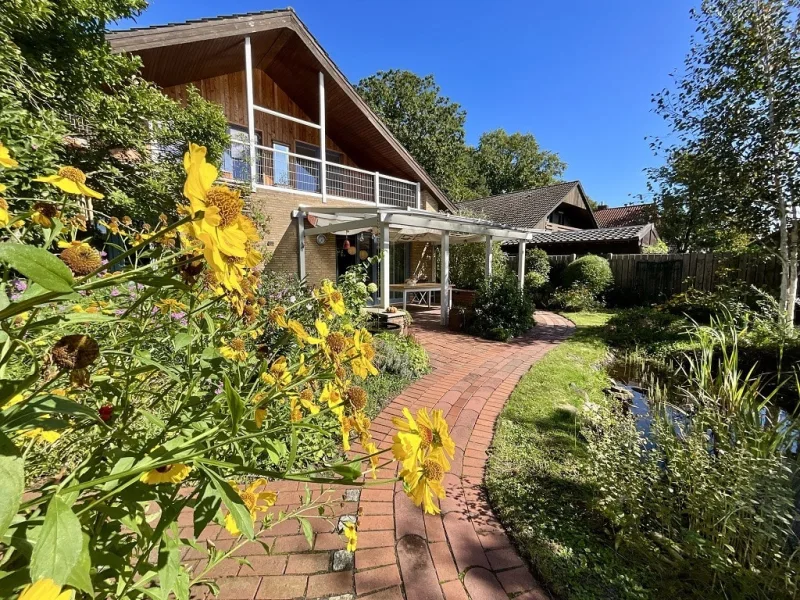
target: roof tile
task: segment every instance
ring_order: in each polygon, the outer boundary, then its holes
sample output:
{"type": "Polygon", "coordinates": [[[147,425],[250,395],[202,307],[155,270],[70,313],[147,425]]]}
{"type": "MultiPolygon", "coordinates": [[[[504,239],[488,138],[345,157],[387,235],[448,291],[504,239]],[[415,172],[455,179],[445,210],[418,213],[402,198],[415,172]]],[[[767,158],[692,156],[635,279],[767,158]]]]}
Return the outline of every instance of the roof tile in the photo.
{"type": "Polygon", "coordinates": [[[460,203],[458,207],[468,209],[483,214],[488,220],[504,223],[512,226],[533,228],[553,210],[573,188],[580,184],[577,180],[548,186],[492,196],[460,203]]]}

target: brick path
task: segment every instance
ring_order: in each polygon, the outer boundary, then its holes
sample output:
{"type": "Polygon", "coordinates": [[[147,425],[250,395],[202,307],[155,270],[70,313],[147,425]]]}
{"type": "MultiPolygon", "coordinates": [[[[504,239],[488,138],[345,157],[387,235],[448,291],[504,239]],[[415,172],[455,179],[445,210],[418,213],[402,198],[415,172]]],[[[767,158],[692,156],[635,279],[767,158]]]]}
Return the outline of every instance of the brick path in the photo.
{"type": "MultiPolygon", "coordinates": [[[[385,600],[542,600],[548,597],[536,582],[494,516],[483,491],[482,480],[495,420],[521,376],[543,355],[572,332],[572,323],[552,313],[537,312],[537,326],[528,337],[508,343],[491,342],[447,331],[438,325],[438,311],[415,312],[412,331],[431,356],[433,372],[405,389],[374,421],[372,431],[376,442],[381,448],[391,447],[392,416],[401,414],[403,407],[443,409],[457,448],[451,471],[445,476],[446,498],[440,502],[442,515],[424,515],[404,494],[400,483],[366,487],[360,490],[318,488],[314,491],[342,501],[334,504],[337,516],[360,514],[358,546],[354,557],[343,551],[345,543],[332,524],[316,518],[312,521],[315,531],[313,549],[309,546],[296,521],[282,523],[271,530],[263,541],[270,551],[269,555],[261,544],[251,542],[238,552],[251,566],[228,559],[214,569],[222,600],[319,598],[385,600]]],[[[295,483],[279,482],[269,487],[279,491],[277,510],[297,508],[305,488],[295,483]]],[[[199,540],[212,539],[218,548],[229,549],[233,541],[225,530],[213,525],[205,530],[199,540]]],[[[380,471],[380,478],[395,477],[395,468],[380,471]]],[[[183,559],[195,563],[199,557],[191,549],[183,559]]],[[[180,515],[189,536],[191,515],[180,515]]]]}

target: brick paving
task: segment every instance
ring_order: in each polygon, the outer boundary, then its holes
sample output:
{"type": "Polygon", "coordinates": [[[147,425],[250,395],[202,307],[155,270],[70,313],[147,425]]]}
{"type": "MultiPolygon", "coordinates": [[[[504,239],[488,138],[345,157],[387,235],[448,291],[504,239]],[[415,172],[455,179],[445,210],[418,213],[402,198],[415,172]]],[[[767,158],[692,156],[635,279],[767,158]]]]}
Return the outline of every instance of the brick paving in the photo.
{"type": "MultiPolygon", "coordinates": [[[[424,515],[403,493],[401,483],[382,483],[351,492],[342,487],[325,492],[333,499],[348,498],[333,505],[337,516],[360,514],[358,548],[353,557],[342,551],[346,542],[336,531],[336,521],[313,520],[314,540],[311,548],[296,521],[283,523],[269,531],[269,537],[245,545],[237,554],[241,562],[228,558],[213,570],[220,590],[216,597],[225,600],[332,599],[403,600],[544,600],[548,597],[514,549],[487,501],[482,482],[495,420],[522,375],[549,350],[572,333],[573,325],[555,313],[537,312],[537,325],[528,336],[508,343],[491,342],[448,331],[438,325],[438,311],[415,311],[412,332],[430,354],[433,372],[410,385],[374,419],[373,435],[380,448],[391,447],[392,416],[401,415],[403,407],[442,409],[456,444],[456,455],[445,481],[446,498],[440,501],[441,515],[424,515]]],[[[297,509],[306,488],[293,482],[277,482],[269,486],[279,492],[276,510],[297,509]]],[[[234,540],[224,529],[212,524],[197,539],[210,540],[220,549],[230,549],[234,540]]],[[[179,521],[190,537],[192,518],[187,512],[179,521]]],[[[199,554],[189,549],[183,561],[199,565],[199,554]]],[[[396,467],[380,469],[379,478],[395,477],[396,467]]],[[[194,590],[193,598],[214,597],[203,588],[194,590]]],[[[313,492],[324,492],[320,485],[313,492]]]]}

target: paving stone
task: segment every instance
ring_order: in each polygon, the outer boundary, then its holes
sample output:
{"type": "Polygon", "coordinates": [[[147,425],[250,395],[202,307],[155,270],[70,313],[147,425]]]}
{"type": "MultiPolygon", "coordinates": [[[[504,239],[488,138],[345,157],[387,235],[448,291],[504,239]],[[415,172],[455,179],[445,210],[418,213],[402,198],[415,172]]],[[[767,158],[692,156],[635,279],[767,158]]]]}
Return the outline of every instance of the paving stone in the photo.
{"type": "Polygon", "coordinates": [[[305,576],[301,576],[279,575],[281,576],[267,576],[262,578],[260,586],[257,593],[256,598],[260,600],[288,600],[304,596],[307,585],[308,578],[305,576]]]}
{"type": "Polygon", "coordinates": [[[509,547],[495,550],[490,550],[486,552],[486,556],[488,559],[490,564],[494,570],[498,570],[507,569],[513,567],[523,566],[524,564],[514,548],[509,547]]]}
{"type": "Polygon", "coordinates": [[[428,545],[424,538],[413,535],[408,535],[399,540],[397,544],[397,552],[407,597],[417,600],[444,600],[439,585],[439,579],[429,552],[428,545]]]}
{"type": "Polygon", "coordinates": [[[352,523],[356,523],[359,518],[355,515],[344,515],[340,516],[337,522],[336,527],[336,533],[342,533],[345,527],[345,523],[349,522],[352,523]]]}
{"type": "Polygon", "coordinates": [[[472,600],[496,600],[506,598],[507,595],[494,574],[487,570],[482,568],[474,568],[467,571],[464,580],[464,586],[467,590],[472,600]]]}
{"type": "Polygon", "coordinates": [[[333,571],[348,571],[353,570],[355,559],[354,553],[343,550],[338,550],[334,552],[332,565],[333,571]]]}
{"type": "Polygon", "coordinates": [[[360,570],[392,564],[396,564],[397,560],[394,546],[380,548],[356,550],[355,557],[355,564],[357,569],[360,570]]]}
{"type": "Polygon", "coordinates": [[[255,596],[261,582],[261,578],[257,577],[227,577],[218,580],[219,592],[216,597],[220,600],[252,600],[255,596]]]}
{"type": "Polygon", "coordinates": [[[388,565],[369,570],[357,572],[355,576],[356,592],[359,596],[388,587],[395,586],[399,586],[401,582],[399,570],[396,565],[388,565]]]}
{"type": "Polygon", "coordinates": [[[538,584],[531,574],[527,567],[523,566],[521,567],[496,573],[498,579],[505,590],[509,594],[515,594],[533,589],[538,588],[538,584]]]}
{"type": "Polygon", "coordinates": [[[469,600],[468,596],[461,581],[460,580],[456,580],[441,584],[445,596],[445,600],[469,600]]]}
{"type": "Polygon", "coordinates": [[[328,570],[330,565],[330,555],[327,551],[322,553],[300,554],[290,555],[288,558],[288,563],[285,570],[286,574],[309,574],[316,573],[328,570]]]}
{"type": "Polygon", "coordinates": [[[312,598],[325,597],[336,594],[343,594],[352,592],[354,587],[352,570],[314,575],[311,575],[308,579],[308,588],[306,594],[307,597],[312,598]]]}

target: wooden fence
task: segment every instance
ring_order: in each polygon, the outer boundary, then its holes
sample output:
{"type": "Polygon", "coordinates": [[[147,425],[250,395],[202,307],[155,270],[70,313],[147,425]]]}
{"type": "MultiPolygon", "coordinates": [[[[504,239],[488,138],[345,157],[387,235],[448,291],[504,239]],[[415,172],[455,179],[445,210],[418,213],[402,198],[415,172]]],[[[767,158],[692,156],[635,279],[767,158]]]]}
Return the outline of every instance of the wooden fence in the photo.
{"type": "MultiPolygon", "coordinates": [[[[625,295],[636,295],[629,299],[633,303],[659,301],[691,288],[711,291],[721,284],[739,282],[774,292],[780,288],[781,274],[781,263],[777,257],[736,256],[718,253],[688,253],[684,254],[619,254],[607,255],[615,280],[615,295],[621,301],[625,295]]],[[[554,255],[549,257],[555,275],[562,268],[576,259],[576,255],[554,255]]]]}

